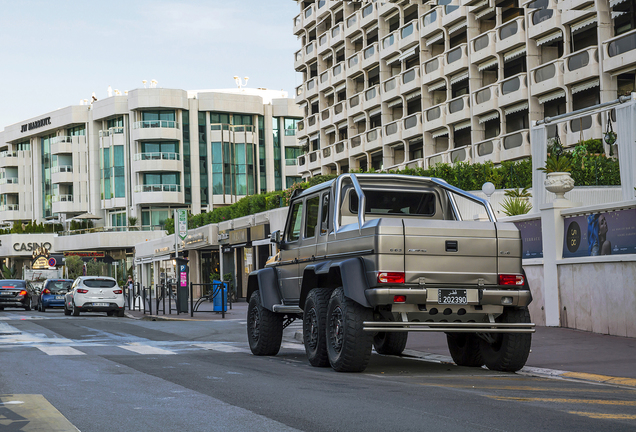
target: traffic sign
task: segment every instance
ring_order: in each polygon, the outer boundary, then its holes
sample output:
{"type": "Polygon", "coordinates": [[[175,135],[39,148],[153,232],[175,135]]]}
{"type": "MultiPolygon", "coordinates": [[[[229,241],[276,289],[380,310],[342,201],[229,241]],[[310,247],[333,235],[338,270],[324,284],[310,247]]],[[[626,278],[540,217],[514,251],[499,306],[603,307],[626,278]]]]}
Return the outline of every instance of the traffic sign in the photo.
{"type": "Polygon", "coordinates": [[[187,236],[188,232],[188,226],[187,209],[178,209],[177,212],[178,217],[174,224],[178,224],[177,225],[175,230],[180,238],[184,241],[187,236]]]}
{"type": "Polygon", "coordinates": [[[48,260],[48,263],[49,267],[55,267],[57,263],[56,259],[54,257],[50,257],[48,260]]]}

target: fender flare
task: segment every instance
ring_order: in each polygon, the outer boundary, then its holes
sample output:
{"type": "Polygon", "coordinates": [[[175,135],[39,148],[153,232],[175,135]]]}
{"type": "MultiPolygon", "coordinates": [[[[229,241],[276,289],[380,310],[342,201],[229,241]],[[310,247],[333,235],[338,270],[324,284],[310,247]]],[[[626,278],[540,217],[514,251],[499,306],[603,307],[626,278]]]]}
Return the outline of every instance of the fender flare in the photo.
{"type": "Polygon", "coordinates": [[[247,299],[248,303],[254,291],[260,291],[261,301],[263,307],[273,312],[273,305],[281,304],[281,297],[278,288],[278,279],[276,270],[273,268],[265,268],[251,272],[248,277],[247,299]]]}

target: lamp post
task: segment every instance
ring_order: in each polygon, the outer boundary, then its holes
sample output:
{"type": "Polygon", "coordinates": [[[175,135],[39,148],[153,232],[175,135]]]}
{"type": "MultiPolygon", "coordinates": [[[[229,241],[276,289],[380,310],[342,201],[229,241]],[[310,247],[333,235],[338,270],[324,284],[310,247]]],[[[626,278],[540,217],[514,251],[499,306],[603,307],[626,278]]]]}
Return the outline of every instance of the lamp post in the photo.
{"type": "Polygon", "coordinates": [[[488,202],[490,203],[490,200],[491,196],[495,191],[495,187],[493,183],[491,182],[485,182],[482,187],[482,191],[487,197],[488,202]]]}

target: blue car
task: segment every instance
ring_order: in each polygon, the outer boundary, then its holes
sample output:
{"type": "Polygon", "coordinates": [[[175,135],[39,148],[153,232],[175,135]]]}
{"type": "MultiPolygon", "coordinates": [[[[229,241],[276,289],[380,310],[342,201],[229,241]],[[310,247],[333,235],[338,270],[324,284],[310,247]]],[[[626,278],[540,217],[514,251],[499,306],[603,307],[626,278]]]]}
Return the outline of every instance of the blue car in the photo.
{"type": "Polygon", "coordinates": [[[45,312],[47,308],[64,308],[65,300],[65,294],[70,291],[74,280],[68,279],[47,279],[43,285],[38,304],[38,311],[45,312]]]}

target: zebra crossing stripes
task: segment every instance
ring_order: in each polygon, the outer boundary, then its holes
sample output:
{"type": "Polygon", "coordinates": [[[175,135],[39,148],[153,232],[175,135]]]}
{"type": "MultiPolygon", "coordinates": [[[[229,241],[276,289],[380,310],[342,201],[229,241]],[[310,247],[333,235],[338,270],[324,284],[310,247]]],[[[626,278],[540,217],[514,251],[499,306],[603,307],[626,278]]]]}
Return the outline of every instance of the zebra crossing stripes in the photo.
{"type": "Polygon", "coordinates": [[[147,345],[121,345],[117,347],[140,354],[149,355],[170,355],[177,354],[173,351],[147,345]]]}
{"type": "Polygon", "coordinates": [[[66,356],[73,355],[86,355],[85,353],[70,346],[36,346],[39,350],[49,355],[55,356],[62,355],[66,356]]]}

